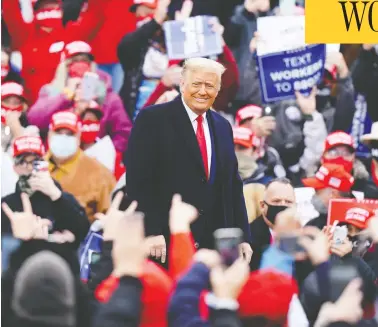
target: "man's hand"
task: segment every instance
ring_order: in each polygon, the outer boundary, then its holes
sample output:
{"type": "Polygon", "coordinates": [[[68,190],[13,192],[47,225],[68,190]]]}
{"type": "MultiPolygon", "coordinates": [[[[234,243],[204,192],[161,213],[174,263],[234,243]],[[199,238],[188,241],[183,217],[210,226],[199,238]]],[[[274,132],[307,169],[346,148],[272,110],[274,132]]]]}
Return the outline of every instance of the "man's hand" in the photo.
{"type": "Polygon", "coordinates": [[[169,88],[180,84],[182,73],[183,68],[177,65],[172,65],[174,66],[170,66],[165,72],[162,78],[162,82],[166,87],[170,87],[169,88]]]}
{"type": "Polygon", "coordinates": [[[176,11],[175,14],[175,20],[180,21],[182,21],[190,17],[193,7],[193,1],[191,0],[185,0],[180,11],[176,11]]]}
{"type": "Polygon", "coordinates": [[[146,238],[146,245],[148,248],[151,256],[161,260],[162,263],[165,263],[167,254],[166,244],[165,239],[163,235],[159,235],[157,236],[150,236],[146,238]]]}
{"type": "Polygon", "coordinates": [[[256,31],[254,34],[254,35],[250,42],[249,47],[250,51],[252,54],[255,53],[255,52],[257,48],[258,43],[260,40],[260,36],[259,32],[256,31]]]}
{"type": "Polygon", "coordinates": [[[215,267],[220,265],[222,261],[221,257],[220,256],[217,251],[213,250],[205,249],[201,249],[195,253],[194,257],[194,261],[202,263],[208,267],[209,269],[213,269],[215,267]]]}
{"type": "Polygon", "coordinates": [[[304,115],[312,115],[316,110],[316,98],[317,90],[316,86],[314,86],[309,96],[306,98],[303,94],[298,91],[295,92],[297,102],[301,110],[304,115]]]}
{"type": "Polygon", "coordinates": [[[13,212],[10,208],[6,203],[2,203],[2,208],[9,219],[11,224],[12,232],[14,237],[22,240],[39,239],[47,239],[48,235],[48,227],[52,224],[49,220],[41,218],[33,214],[31,205],[30,200],[27,194],[21,192],[21,199],[23,208],[23,212],[13,212]]]}
{"type": "Polygon", "coordinates": [[[353,246],[352,242],[347,239],[341,244],[334,244],[336,243],[332,241],[330,251],[340,257],[343,257],[348,254],[352,252],[353,248],[353,246]]]}
{"type": "Polygon", "coordinates": [[[156,104],[160,104],[165,103],[171,101],[176,98],[179,94],[175,89],[173,89],[168,91],[167,91],[162,94],[155,103],[156,104]]]}
{"type": "Polygon", "coordinates": [[[154,18],[157,23],[161,25],[165,21],[167,16],[168,8],[171,2],[171,0],[158,0],[157,6],[154,13],[154,18]]]}
{"type": "Polygon", "coordinates": [[[183,202],[181,196],[177,194],[175,194],[172,199],[172,204],[169,215],[169,225],[171,234],[186,233],[190,232],[190,226],[198,217],[198,213],[197,209],[193,206],[189,204],[183,202]]]}
{"type": "Polygon", "coordinates": [[[240,257],[244,259],[245,261],[249,263],[251,260],[253,253],[253,251],[249,243],[245,242],[239,245],[239,249],[240,257]]]}
{"type": "Polygon", "coordinates": [[[51,234],[49,234],[48,238],[49,242],[52,242],[60,244],[67,243],[72,243],[75,241],[75,237],[72,232],[71,232],[67,230],[62,230],[64,231],[57,231],[51,234]]]}
{"type": "Polygon", "coordinates": [[[339,78],[345,78],[347,77],[349,73],[349,69],[345,61],[343,54],[340,52],[332,52],[327,54],[326,58],[326,62],[325,66],[328,67],[336,66],[338,74],[339,74],[339,78]]]}
{"type": "Polygon", "coordinates": [[[41,171],[37,172],[34,172],[29,180],[29,183],[33,191],[38,191],[48,196],[52,201],[56,201],[57,200],[61,197],[62,193],[62,192],[55,184],[53,179],[48,171],[41,171]]]}
{"type": "Polygon", "coordinates": [[[113,241],[117,234],[119,226],[119,221],[124,218],[133,214],[134,214],[137,207],[137,202],[133,201],[128,208],[124,211],[120,211],[119,208],[120,205],[124,196],[124,192],[118,192],[115,196],[109,208],[105,214],[101,213],[96,213],[95,218],[101,221],[103,225],[103,239],[106,241],[113,241]]]}
{"type": "Polygon", "coordinates": [[[214,295],[218,298],[229,299],[237,299],[240,292],[247,280],[249,275],[249,266],[247,262],[239,258],[230,267],[225,270],[220,266],[217,266],[211,270],[210,279],[214,295]]]}
{"type": "Polygon", "coordinates": [[[322,263],[328,261],[329,257],[329,243],[327,235],[321,231],[317,228],[312,226],[308,226],[303,229],[303,236],[299,240],[299,244],[306,250],[307,254],[311,261],[314,266],[320,265],[322,263]]]}
{"type": "Polygon", "coordinates": [[[256,135],[256,136],[261,137],[266,137],[272,134],[276,127],[276,121],[275,117],[271,116],[263,116],[265,117],[257,118],[253,119],[251,123],[252,125],[252,129],[256,135]]]}
{"type": "Polygon", "coordinates": [[[339,298],[335,303],[326,303],[322,306],[317,319],[314,326],[319,327],[327,326],[331,323],[336,322],[345,322],[352,325],[356,324],[361,319],[363,315],[363,311],[361,305],[363,297],[363,293],[361,291],[361,279],[356,279],[351,281],[345,289],[342,294],[339,298]]]}
{"type": "Polygon", "coordinates": [[[81,82],[81,78],[75,77],[73,78],[68,78],[66,84],[66,88],[74,95],[76,92],[81,82]]]}
{"type": "Polygon", "coordinates": [[[139,277],[143,271],[143,266],[146,256],[144,245],[145,238],[144,237],[144,215],[141,213],[136,213],[122,219],[117,222],[117,228],[112,253],[114,268],[113,274],[119,277],[128,275],[129,276],[139,277]]]}

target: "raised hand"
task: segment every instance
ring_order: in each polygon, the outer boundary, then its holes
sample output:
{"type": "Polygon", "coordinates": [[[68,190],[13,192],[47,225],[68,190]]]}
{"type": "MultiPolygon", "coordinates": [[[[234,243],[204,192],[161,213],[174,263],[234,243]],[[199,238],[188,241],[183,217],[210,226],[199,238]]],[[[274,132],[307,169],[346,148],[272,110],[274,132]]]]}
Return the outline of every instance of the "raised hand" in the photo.
{"type": "Polygon", "coordinates": [[[163,24],[167,17],[168,8],[171,2],[171,0],[158,0],[157,6],[155,10],[154,17],[155,21],[160,24],[163,24]]]}
{"type": "Polygon", "coordinates": [[[193,1],[191,0],[185,0],[180,11],[176,11],[175,14],[175,20],[183,21],[184,20],[190,17],[193,7],[193,1]]]}
{"type": "Polygon", "coordinates": [[[11,223],[12,232],[14,237],[22,240],[39,239],[47,239],[48,235],[48,228],[51,223],[48,219],[43,219],[33,214],[31,203],[29,198],[27,194],[21,192],[21,199],[23,208],[23,212],[14,212],[6,203],[2,203],[2,208],[4,212],[8,217],[11,223]]]}
{"type": "Polygon", "coordinates": [[[121,219],[134,213],[137,207],[137,202],[133,201],[128,208],[124,211],[119,211],[119,207],[122,201],[124,194],[123,192],[118,192],[114,198],[109,208],[105,214],[101,213],[96,213],[95,218],[100,220],[103,224],[103,236],[104,240],[112,241],[117,234],[118,228],[118,224],[121,219]]]}
{"type": "Polygon", "coordinates": [[[169,216],[169,224],[170,230],[172,234],[182,233],[186,233],[190,231],[190,226],[198,217],[198,213],[197,209],[193,206],[182,201],[181,195],[175,194],[172,199],[172,203],[169,216]]]}

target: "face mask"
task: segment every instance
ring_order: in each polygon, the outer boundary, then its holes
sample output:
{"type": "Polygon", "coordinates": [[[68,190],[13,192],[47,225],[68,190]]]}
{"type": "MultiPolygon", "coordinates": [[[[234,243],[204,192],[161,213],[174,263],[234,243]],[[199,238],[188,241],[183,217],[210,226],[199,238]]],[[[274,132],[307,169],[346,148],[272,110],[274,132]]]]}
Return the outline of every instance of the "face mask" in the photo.
{"type": "Polygon", "coordinates": [[[1,68],[1,79],[2,81],[6,78],[9,73],[9,65],[7,64],[3,65],[2,63],[1,68]]]}
{"type": "Polygon", "coordinates": [[[82,126],[81,141],[86,144],[90,144],[95,142],[100,130],[100,122],[93,121],[89,120],[85,120],[83,121],[82,122],[82,126]]]}
{"type": "Polygon", "coordinates": [[[69,76],[73,78],[77,77],[82,79],[85,73],[90,71],[91,67],[90,63],[89,63],[85,61],[80,61],[76,62],[72,62],[68,67],[68,72],[69,76]]]}
{"type": "Polygon", "coordinates": [[[49,144],[52,154],[58,158],[63,158],[61,159],[67,158],[72,156],[76,153],[78,149],[78,145],[77,138],[74,136],[65,135],[61,134],[56,134],[51,137],[49,144]]]}
{"type": "Polygon", "coordinates": [[[22,112],[24,107],[25,106],[21,105],[17,107],[8,107],[4,105],[2,105],[1,110],[1,123],[5,125],[6,125],[6,112],[9,111],[15,111],[22,112]]]}
{"type": "Polygon", "coordinates": [[[346,160],[342,157],[336,157],[338,158],[331,159],[327,159],[323,158],[323,162],[326,164],[333,164],[343,166],[346,172],[351,173],[353,169],[353,161],[346,160]]]}
{"type": "Polygon", "coordinates": [[[280,205],[276,206],[277,205],[270,205],[265,202],[265,203],[268,207],[267,214],[266,212],[266,217],[274,226],[275,222],[276,216],[281,212],[287,209],[289,207],[280,205]]]}
{"type": "Polygon", "coordinates": [[[44,9],[40,9],[35,12],[36,25],[37,23],[38,27],[40,27],[56,29],[63,27],[62,22],[62,10],[60,9],[52,9],[48,10],[44,9]]]}
{"type": "Polygon", "coordinates": [[[319,212],[319,214],[326,214],[328,213],[328,209],[324,204],[322,200],[316,195],[314,195],[311,200],[312,204],[317,212],[319,212]]]}
{"type": "Polygon", "coordinates": [[[30,179],[31,175],[21,175],[20,177],[19,175],[18,185],[20,189],[20,191],[29,195],[30,196],[35,192],[32,190],[30,185],[28,181],[30,179]]]}

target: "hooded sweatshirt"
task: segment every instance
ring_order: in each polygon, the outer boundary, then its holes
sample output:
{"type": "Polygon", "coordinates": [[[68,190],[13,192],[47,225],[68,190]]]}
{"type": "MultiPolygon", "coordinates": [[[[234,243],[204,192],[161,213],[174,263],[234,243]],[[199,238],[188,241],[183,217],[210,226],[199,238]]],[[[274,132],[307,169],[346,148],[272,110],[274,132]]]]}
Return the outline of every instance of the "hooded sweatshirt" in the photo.
{"type": "MultiPolygon", "coordinates": [[[[97,70],[97,73],[106,87],[106,93],[103,100],[102,108],[103,116],[100,122],[99,138],[109,135],[112,140],[117,152],[124,152],[127,148],[128,139],[131,132],[132,124],[124,108],[120,97],[111,89],[111,79],[109,75],[101,70],[97,70]]],[[[51,118],[54,113],[72,108],[74,103],[59,89],[55,86],[59,83],[55,79],[52,83],[44,86],[41,90],[38,100],[28,111],[28,119],[30,123],[39,127],[41,131],[47,132],[51,118]]],[[[57,69],[57,75],[64,64],[63,62],[57,69]]]]}

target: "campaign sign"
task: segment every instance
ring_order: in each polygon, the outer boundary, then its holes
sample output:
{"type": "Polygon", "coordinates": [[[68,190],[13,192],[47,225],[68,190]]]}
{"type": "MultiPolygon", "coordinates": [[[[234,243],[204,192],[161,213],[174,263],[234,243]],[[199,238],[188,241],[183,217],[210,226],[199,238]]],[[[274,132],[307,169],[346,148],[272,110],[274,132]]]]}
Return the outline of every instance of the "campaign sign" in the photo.
{"type": "Polygon", "coordinates": [[[349,132],[353,139],[355,143],[356,152],[357,156],[363,158],[370,157],[370,149],[360,141],[361,137],[366,134],[370,133],[372,126],[372,121],[369,116],[367,110],[367,105],[365,97],[361,94],[357,94],[355,102],[356,110],[353,118],[352,125],[349,132]]]}
{"type": "Polygon", "coordinates": [[[295,91],[299,91],[306,95],[310,93],[312,88],[320,82],[324,72],[325,56],[325,44],[320,44],[316,45],[309,45],[296,50],[283,51],[275,53],[257,56],[260,83],[261,87],[263,100],[265,103],[283,100],[286,99],[295,98],[295,91]]]}
{"type": "Polygon", "coordinates": [[[332,225],[336,220],[340,222],[346,222],[350,219],[359,220],[363,221],[366,216],[365,211],[373,212],[376,215],[378,215],[378,200],[368,199],[361,200],[351,199],[334,199],[330,201],[329,206],[327,224],[332,225]]]}
{"type": "Polygon", "coordinates": [[[209,20],[217,18],[210,16],[195,16],[182,21],[168,21],[163,24],[163,29],[164,29],[167,52],[169,59],[174,60],[180,60],[195,57],[206,57],[220,54],[223,52],[221,36],[217,33],[213,31],[209,20]]]}

